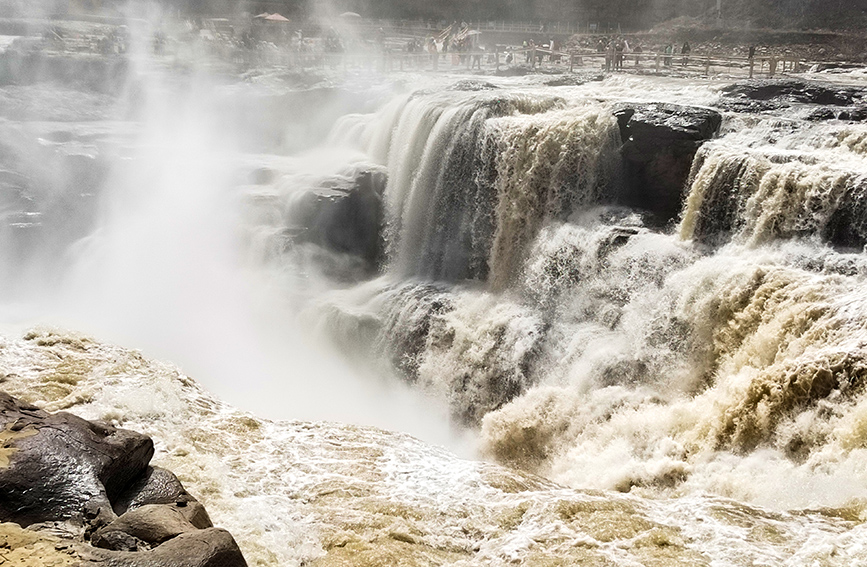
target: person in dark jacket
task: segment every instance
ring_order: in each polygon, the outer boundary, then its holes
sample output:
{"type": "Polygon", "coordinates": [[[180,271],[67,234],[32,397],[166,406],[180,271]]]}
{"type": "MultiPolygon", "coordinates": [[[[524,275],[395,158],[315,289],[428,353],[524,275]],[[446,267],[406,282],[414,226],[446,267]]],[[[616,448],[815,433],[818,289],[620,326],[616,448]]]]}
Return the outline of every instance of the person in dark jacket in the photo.
{"type": "Polygon", "coordinates": [[[688,62],[690,51],[691,53],[691,48],[688,42],[686,40],[683,45],[681,50],[682,58],[682,66],[686,66],[688,62]]]}

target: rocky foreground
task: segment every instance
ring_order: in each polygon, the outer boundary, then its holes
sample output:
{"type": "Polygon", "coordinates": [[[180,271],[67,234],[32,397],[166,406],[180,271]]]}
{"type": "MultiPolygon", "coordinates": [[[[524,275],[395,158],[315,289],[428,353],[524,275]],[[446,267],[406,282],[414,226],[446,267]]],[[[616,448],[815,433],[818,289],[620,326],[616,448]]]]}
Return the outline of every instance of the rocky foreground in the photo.
{"type": "Polygon", "coordinates": [[[225,530],[214,527],[203,505],[190,495],[172,472],[148,465],[154,453],[153,441],[147,436],[103,423],[87,421],[66,412],[50,414],[4,393],[0,394],[0,523],[0,566],[29,567],[63,566],[67,565],[127,567],[246,567],[246,561],[232,536],[225,530]]]}

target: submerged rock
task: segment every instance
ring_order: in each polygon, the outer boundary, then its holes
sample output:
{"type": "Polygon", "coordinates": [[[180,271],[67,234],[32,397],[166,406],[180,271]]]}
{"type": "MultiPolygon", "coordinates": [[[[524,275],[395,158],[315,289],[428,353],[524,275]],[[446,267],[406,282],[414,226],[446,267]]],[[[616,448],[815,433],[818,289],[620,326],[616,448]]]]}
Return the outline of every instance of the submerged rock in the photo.
{"type": "Polygon", "coordinates": [[[0,521],[11,527],[0,531],[21,565],[57,564],[123,567],[175,566],[180,567],[246,567],[246,562],[229,532],[214,528],[204,507],[184,489],[177,477],[168,470],[147,466],[155,450],[152,440],[147,436],[99,422],[92,422],[64,412],[51,414],[0,392],[0,507],[0,521]],[[44,555],[51,547],[63,553],[44,555]],[[66,543],[57,534],[72,536],[66,543]],[[9,544],[8,537],[13,537],[16,545],[9,544]],[[97,547],[81,543],[82,539],[97,547]]]}
{"type": "Polygon", "coordinates": [[[621,150],[624,161],[626,187],[625,204],[654,212],[662,222],[672,220],[679,214],[686,184],[695,154],[701,145],[716,134],[721,124],[722,118],[718,112],[706,108],[688,107],[664,103],[623,104],[615,112],[623,144],[621,150]]]}

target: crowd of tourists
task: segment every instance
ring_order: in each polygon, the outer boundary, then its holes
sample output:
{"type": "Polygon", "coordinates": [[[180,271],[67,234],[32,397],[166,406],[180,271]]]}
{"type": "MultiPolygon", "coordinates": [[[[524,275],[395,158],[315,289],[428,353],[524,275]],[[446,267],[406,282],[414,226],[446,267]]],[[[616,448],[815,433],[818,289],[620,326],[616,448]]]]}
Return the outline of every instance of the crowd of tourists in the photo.
{"type": "MultiPolygon", "coordinates": [[[[623,70],[624,61],[628,60],[628,56],[632,56],[635,66],[640,65],[643,52],[643,48],[639,43],[631,46],[625,38],[616,37],[614,38],[600,38],[596,45],[596,52],[604,55],[604,67],[606,71],[623,70]]],[[[687,40],[679,48],[672,42],[667,43],[662,49],[662,62],[664,66],[669,67],[673,66],[675,62],[675,55],[680,55],[680,64],[685,67],[688,63],[691,51],[691,46],[687,40]]]]}

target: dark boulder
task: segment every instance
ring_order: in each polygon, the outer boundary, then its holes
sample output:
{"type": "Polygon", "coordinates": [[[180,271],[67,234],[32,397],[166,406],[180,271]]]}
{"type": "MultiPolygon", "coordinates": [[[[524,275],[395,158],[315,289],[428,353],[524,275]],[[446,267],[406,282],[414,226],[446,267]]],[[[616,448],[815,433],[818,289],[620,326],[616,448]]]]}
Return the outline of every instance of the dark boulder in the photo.
{"type": "Polygon", "coordinates": [[[182,533],[149,551],[130,552],[126,551],[114,551],[92,548],[83,554],[82,567],[247,567],[246,561],[230,533],[217,527],[204,530],[198,530],[182,533]]]}
{"type": "Polygon", "coordinates": [[[382,198],[387,178],[384,170],[369,168],[353,174],[348,181],[344,178],[307,191],[293,206],[290,215],[290,231],[294,233],[295,241],[313,243],[333,252],[351,255],[362,260],[368,271],[375,271],[383,254],[382,228],[384,220],[382,198]]]}
{"type": "Polygon", "coordinates": [[[723,97],[756,101],[770,101],[813,104],[827,106],[851,106],[867,99],[867,89],[859,87],[840,85],[815,81],[808,81],[797,79],[753,79],[726,86],[721,90],[723,97]]]}
{"type": "Polygon", "coordinates": [[[813,121],[832,120],[838,120],[852,122],[862,122],[867,121],[867,105],[847,107],[842,108],[830,106],[819,107],[813,110],[806,118],[813,121]]]}
{"type": "Polygon", "coordinates": [[[155,504],[150,504],[129,511],[107,525],[96,531],[92,538],[92,542],[95,546],[108,549],[127,549],[126,535],[149,546],[156,546],[182,534],[200,529],[192,524],[183,513],[184,508],[180,508],[175,505],[155,504]],[[119,548],[115,547],[118,542],[123,542],[123,547],[119,548]],[[123,538],[118,536],[124,534],[123,538]]]}
{"type": "Polygon", "coordinates": [[[0,451],[0,520],[25,525],[36,523],[69,520],[83,522],[87,508],[92,516],[114,517],[111,502],[136,478],[144,472],[154,452],[153,442],[147,436],[98,422],[90,422],[63,411],[52,415],[0,392],[0,423],[3,447],[0,451]]]}
{"type": "Polygon", "coordinates": [[[176,506],[185,518],[197,528],[202,529],[213,527],[210,517],[202,504],[186,491],[182,484],[172,472],[158,467],[148,467],[146,471],[127,488],[113,503],[114,512],[119,516],[130,510],[153,504],[166,504],[176,506]]]}
{"type": "Polygon", "coordinates": [[[30,526],[29,537],[40,538],[49,531],[75,539],[62,547],[73,549],[81,564],[97,567],[246,567],[246,563],[235,541],[228,532],[214,528],[203,506],[187,492],[174,474],[162,468],[147,466],[154,452],[153,440],[144,435],[97,422],[91,422],[64,412],[50,414],[0,391],[0,521],[30,526]]]}
{"type": "Polygon", "coordinates": [[[703,108],[688,107],[664,103],[624,104],[615,109],[622,141],[621,154],[624,160],[625,180],[624,204],[650,211],[663,223],[673,219],[679,214],[686,184],[694,156],[701,145],[716,134],[723,118],[717,111],[703,108]]]}

